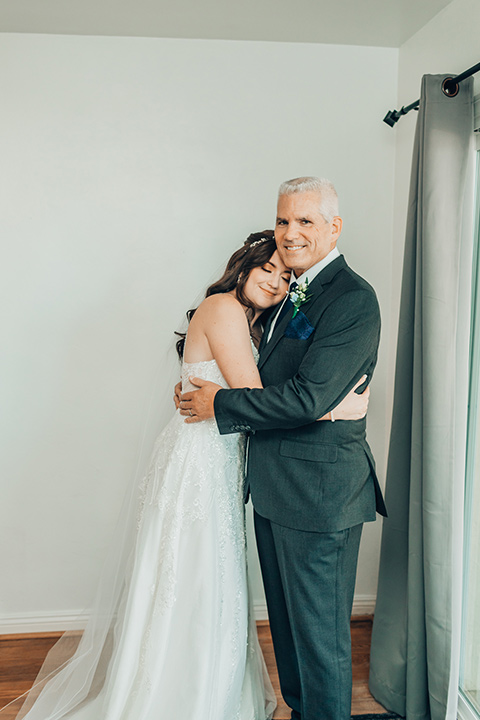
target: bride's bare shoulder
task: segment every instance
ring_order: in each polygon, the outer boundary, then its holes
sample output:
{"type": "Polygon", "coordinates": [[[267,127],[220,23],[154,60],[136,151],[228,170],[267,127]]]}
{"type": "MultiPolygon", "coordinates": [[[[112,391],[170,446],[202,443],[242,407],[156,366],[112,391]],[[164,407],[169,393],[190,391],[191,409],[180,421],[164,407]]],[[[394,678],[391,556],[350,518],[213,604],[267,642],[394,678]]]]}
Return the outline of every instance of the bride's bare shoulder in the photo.
{"type": "Polygon", "coordinates": [[[227,293],[220,293],[206,297],[199,306],[194,316],[206,321],[229,319],[230,321],[241,320],[246,323],[246,315],[243,307],[234,295],[227,293]]]}

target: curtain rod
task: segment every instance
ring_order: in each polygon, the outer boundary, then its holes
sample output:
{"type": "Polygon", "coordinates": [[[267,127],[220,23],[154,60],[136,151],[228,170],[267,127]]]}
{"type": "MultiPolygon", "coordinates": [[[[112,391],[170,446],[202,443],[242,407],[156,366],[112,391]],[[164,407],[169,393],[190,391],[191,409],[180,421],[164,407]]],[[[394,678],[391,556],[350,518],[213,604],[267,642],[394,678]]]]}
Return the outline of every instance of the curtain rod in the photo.
{"type": "MultiPolygon", "coordinates": [[[[445,95],[449,97],[455,97],[459,91],[459,83],[471,76],[480,71],[480,62],[455,77],[449,77],[445,78],[442,84],[442,90],[445,95]]],[[[405,115],[412,110],[418,110],[420,101],[418,100],[405,107],[404,106],[399,110],[388,111],[383,120],[387,124],[392,128],[404,114],[405,115]]]]}

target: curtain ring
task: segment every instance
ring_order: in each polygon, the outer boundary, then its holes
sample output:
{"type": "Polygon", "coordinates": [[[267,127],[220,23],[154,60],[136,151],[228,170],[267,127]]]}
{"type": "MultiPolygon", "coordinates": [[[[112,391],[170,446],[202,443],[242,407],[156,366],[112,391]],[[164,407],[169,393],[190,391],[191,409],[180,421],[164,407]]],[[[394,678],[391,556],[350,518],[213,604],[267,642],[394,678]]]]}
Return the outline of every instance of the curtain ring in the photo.
{"type": "Polygon", "coordinates": [[[454,97],[458,94],[459,90],[459,84],[451,77],[446,77],[443,81],[442,86],[442,90],[445,96],[450,97],[450,98],[454,97]]]}

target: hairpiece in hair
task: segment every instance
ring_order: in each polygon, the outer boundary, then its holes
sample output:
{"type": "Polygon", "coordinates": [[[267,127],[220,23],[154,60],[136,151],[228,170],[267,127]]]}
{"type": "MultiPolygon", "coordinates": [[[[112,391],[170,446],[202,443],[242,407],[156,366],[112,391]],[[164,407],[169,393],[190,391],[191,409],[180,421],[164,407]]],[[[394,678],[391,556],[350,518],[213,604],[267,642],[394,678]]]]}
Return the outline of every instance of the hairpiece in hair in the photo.
{"type": "Polygon", "coordinates": [[[263,237],[251,243],[246,245],[245,250],[245,252],[250,249],[255,247],[269,240],[269,238],[265,237],[263,237]]]}

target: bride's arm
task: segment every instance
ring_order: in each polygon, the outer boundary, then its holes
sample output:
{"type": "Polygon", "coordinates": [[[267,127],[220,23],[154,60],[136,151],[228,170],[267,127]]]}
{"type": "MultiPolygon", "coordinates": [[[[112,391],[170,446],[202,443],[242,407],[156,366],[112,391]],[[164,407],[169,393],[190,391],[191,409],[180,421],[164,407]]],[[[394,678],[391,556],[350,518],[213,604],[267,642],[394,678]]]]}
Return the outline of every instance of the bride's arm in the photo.
{"type": "Polygon", "coordinates": [[[218,294],[209,297],[201,303],[192,320],[189,329],[191,344],[188,348],[188,334],[186,350],[191,350],[195,339],[206,338],[212,356],[217,363],[223,376],[231,388],[259,388],[263,387],[253,355],[249,326],[244,309],[232,295],[226,294],[218,294]]]}
{"type": "Polygon", "coordinates": [[[355,392],[367,379],[364,375],[359,381],[338,405],[330,412],[318,419],[322,421],[347,420],[358,420],[363,418],[367,413],[369,400],[370,390],[368,386],[360,395],[355,392]]]}

